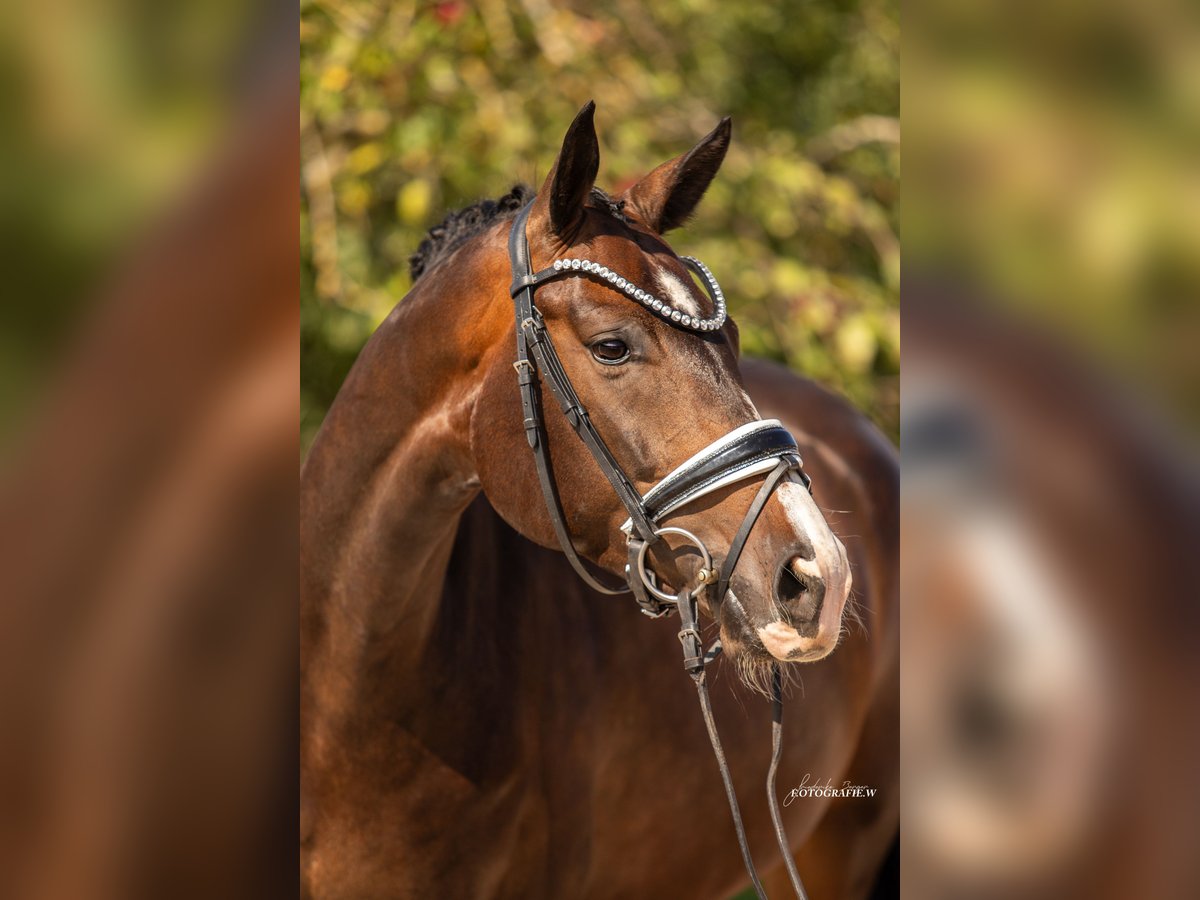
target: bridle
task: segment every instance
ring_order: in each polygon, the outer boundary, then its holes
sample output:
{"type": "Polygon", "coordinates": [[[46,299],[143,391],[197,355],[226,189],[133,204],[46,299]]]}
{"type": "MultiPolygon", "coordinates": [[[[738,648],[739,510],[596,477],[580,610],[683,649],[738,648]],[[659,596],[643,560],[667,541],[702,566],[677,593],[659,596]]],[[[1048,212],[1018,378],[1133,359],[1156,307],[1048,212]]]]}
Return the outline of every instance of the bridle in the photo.
{"type": "MultiPolygon", "coordinates": [[[[776,420],[754,421],[740,426],[689,458],[643,495],[638,492],[599,434],[574,390],[534,301],[534,290],[550,281],[573,276],[600,280],[677,327],[700,334],[718,330],[727,319],[723,293],[707,267],[689,256],[681,259],[700,278],[716,309],[711,317],[697,317],[678,310],[604,266],[585,259],[560,259],[536,273],[531,263],[526,227],[533,203],[528,204],[516,215],[507,244],[513,276],[510,292],[515,304],[517,357],[515,362],[527,440],[533,451],[536,469],[549,516],[560,546],[575,571],[590,587],[604,594],[631,593],[645,615],[658,618],[678,610],[684,667],[696,685],[703,715],[722,776],[745,866],[760,899],[766,897],[750,854],[732,781],[715,725],[704,669],[722,651],[719,637],[705,653],[698,626],[697,599],[710,588],[712,608],[717,609],[728,591],[730,578],[751,531],[776,488],[788,478],[797,478],[812,492],[794,437],[776,420]],[[625,587],[606,587],[586,569],[569,535],[550,461],[538,387],[540,375],[569,423],[594,458],[630,517],[623,527],[629,545],[625,587]],[[686,529],[659,524],[666,516],[719,489],[766,473],[719,569],[701,540],[686,529]],[[669,534],[679,536],[699,550],[703,563],[693,588],[684,587],[675,596],[663,591],[646,565],[647,549],[669,534]]],[[[782,674],[777,663],[773,675],[772,757],[767,780],[768,799],[777,841],[798,898],[807,899],[788,846],[774,786],[782,747],[782,674]]]]}

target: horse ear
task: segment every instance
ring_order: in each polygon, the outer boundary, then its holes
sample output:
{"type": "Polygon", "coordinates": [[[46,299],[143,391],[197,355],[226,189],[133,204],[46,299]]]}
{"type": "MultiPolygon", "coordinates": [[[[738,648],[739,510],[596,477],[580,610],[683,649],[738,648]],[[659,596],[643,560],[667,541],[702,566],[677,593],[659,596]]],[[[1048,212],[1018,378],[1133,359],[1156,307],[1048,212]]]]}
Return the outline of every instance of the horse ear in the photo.
{"type": "Polygon", "coordinates": [[[740,331],[733,319],[727,319],[723,329],[729,341],[734,357],[740,361],[741,357],[740,331]]]}
{"type": "Polygon", "coordinates": [[[559,154],[538,195],[534,212],[541,215],[548,215],[550,229],[560,237],[570,236],[578,227],[584,214],[584,205],[594,185],[599,166],[599,148],[594,123],[595,102],[590,100],[579,112],[568,129],[559,154]]]}
{"type": "Polygon", "coordinates": [[[720,167],[729,145],[732,127],[731,118],[725,116],[715,128],[687,153],[661,165],[627,190],[623,196],[638,211],[646,225],[661,234],[684,224],[691,215],[720,167]]]}

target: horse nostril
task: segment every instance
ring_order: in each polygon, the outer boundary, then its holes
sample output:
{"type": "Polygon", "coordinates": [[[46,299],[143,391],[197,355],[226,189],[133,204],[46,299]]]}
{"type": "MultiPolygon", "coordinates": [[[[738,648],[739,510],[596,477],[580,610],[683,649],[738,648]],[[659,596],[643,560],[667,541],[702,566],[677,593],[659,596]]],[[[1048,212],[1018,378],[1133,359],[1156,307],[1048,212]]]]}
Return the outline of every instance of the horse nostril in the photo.
{"type": "Polygon", "coordinates": [[[797,556],[791,558],[780,567],[775,584],[776,599],[797,622],[811,622],[819,616],[825,593],[824,583],[820,578],[805,570],[809,567],[801,557],[797,556]]]}
{"type": "Polygon", "coordinates": [[[808,592],[809,584],[807,575],[798,569],[794,562],[782,566],[779,573],[776,593],[779,600],[786,603],[798,600],[804,594],[808,592]]]}

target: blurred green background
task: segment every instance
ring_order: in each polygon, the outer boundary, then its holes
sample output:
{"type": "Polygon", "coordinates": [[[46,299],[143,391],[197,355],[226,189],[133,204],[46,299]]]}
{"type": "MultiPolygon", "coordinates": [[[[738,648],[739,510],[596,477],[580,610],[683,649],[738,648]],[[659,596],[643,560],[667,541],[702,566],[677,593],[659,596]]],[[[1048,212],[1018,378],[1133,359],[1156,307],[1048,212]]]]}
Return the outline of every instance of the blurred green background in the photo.
{"type": "Polygon", "coordinates": [[[0,258],[6,278],[0,310],[0,445],[6,444],[21,421],[35,413],[46,384],[110,276],[135,252],[134,247],[210,161],[248,87],[254,70],[280,61],[279,42],[264,9],[231,0],[172,4],[169,10],[143,0],[68,0],[63,4],[7,4],[0,18],[0,258]]]}
{"type": "Polygon", "coordinates": [[[1173,2],[1019,5],[928,0],[907,20],[904,87],[910,156],[904,203],[905,245],[912,289],[926,272],[967,287],[1074,344],[1144,390],[1200,434],[1200,134],[1200,6],[1173,2]]]}
{"type": "Polygon", "coordinates": [[[302,436],[306,448],[364,341],[410,287],[407,260],[427,231],[450,210],[502,193],[519,180],[539,186],[578,107],[594,97],[601,148],[600,185],[617,191],[663,161],[688,149],[725,114],[734,118],[734,141],[725,163],[692,223],[670,236],[675,248],[705,260],[722,283],[742,332],[744,352],[780,361],[846,395],[894,438],[898,431],[900,253],[898,240],[899,124],[899,6],[891,0],[816,0],[800,3],[733,3],[691,0],[645,5],[626,0],[580,3],[523,2],[305,2],[301,3],[301,148],[303,167],[301,237],[302,436]]]}

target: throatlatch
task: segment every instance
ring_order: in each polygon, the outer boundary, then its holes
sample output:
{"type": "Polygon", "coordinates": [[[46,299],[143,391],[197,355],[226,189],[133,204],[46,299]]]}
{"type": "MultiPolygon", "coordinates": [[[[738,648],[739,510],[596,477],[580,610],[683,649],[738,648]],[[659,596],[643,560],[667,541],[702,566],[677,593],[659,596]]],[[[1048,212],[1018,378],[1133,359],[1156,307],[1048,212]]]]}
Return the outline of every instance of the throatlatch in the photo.
{"type": "MultiPolygon", "coordinates": [[[[705,653],[697,621],[697,600],[709,589],[714,608],[723,601],[746,540],[774,491],[787,478],[797,478],[812,492],[795,439],[777,419],[748,422],[697,452],[641,496],[608,448],[576,394],[533,299],[537,286],[567,276],[585,276],[600,280],[672,324],[699,334],[719,329],[727,319],[723,293],[707,267],[691,257],[681,258],[701,279],[714,304],[714,315],[706,318],[685,314],[605,267],[586,259],[561,259],[536,273],[532,268],[526,230],[532,202],[516,215],[508,241],[516,322],[516,369],[527,440],[532,450],[544,500],[557,538],[571,566],[591,588],[607,595],[631,592],[644,614],[657,618],[678,610],[684,667],[695,683],[704,720],[723,781],[745,867],[760,899],[766,898],[749,849],[732,780],[716,728],[704,668],[722,652],[719,638],[705,653]],[[578,437],[583,441],[630,516],[623,527],[628,539],[627,587],[608,587],[589,572],[575,548],[567,526],[549,458],[539,385],[544,382],[578,437]],[[718,569],[700,538],[683,528],[659,525],[663,518],[700,498],[729,485],[761,475],[766,476],[731,543],[725,560],[718,569]],[[703,561],[694,586],[672,594],[663,591],[647,565],[647,550],[665,535],[679,535],[699,550],[703,561]]],[[[769,806],[777,840],[798,898],[807,899],[788,846],[775,791],[775,777],[781,754],[782,698],[780,669],[776,664],[773,681],[772,759],[767,780],[769,806]]]]}

